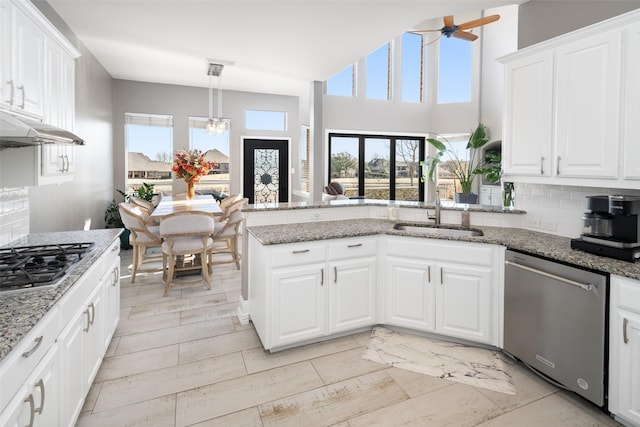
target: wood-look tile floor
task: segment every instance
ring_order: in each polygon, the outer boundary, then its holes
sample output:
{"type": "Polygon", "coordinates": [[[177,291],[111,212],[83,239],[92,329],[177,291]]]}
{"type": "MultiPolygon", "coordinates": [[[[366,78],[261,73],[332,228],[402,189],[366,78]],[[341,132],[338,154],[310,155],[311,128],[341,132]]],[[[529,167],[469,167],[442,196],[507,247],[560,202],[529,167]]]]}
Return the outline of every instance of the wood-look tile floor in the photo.
{"type": "Polygon", "coordinates": [[[382,365],[361,358],[368,339],[367,332],[271,354],[264,351],[252,325],[241,325],[235,315],[240,289],[240,273],[232,265],[216,267],[210,291],[200,285],[172,289],[168,297],[163,297],[163,285],[159,274],[140,274],[133,285],[127,269],[131,262],[131,251],[122,251],[121,314],[120,322],[102,365],[88,395],[77,425],[94,427],[105,426],[341,426],[609,426],[618,425],[615,421],[585,401],[556,388],[517,365],[509,363],[517,394],[512,396],[382,365]]]}

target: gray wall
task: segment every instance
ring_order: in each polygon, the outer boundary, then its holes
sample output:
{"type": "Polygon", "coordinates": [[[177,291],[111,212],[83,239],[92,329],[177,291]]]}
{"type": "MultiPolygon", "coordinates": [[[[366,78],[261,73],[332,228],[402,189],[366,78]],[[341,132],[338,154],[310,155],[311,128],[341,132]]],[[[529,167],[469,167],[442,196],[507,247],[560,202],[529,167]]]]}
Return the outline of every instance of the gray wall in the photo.
{"type": "Polygon", "coordinates": [[[621,14],[636,9],[640,8],[640,1],[635,0],[617,1],[613,0],[589,1],[556,0],[552,1],[542,0],[533,0],[521,5],[519,10],[518,47],[520,49],[531,45],[621,14]]]}
{"type": "Polygon", "coordinates": [[[104,212],[107,202],[113,198],[113,177],[112,110],[112,78],[104,68],[46,2],[32,2],[65,36],[81,53],[81,57],[76,60],[76,119],[75,132],[86,141],[86,145],[75,149],[76,174],[73,182],[29,188],[30,218],[30,229],[32,233],[53,231],[82,230],[89,219],[91,228],[102,228],[104,224],[104,212]]]}
{"type": "MultiPolygon", "coordinates": [[[[174,150],[188,148],[188,116],[204,117],[208,116],[208,88],[202,88],[118,80],[115,80],[113,93],[114,101],[113,116],[115,180],[116,188],[124,189],[125,185],[126,169],[125,156],[126,150],[124,130],[124,113],[147,113],[172,115],[174,126],[173,138],[174,150]]],[[[290,158],[297,174],[297,168],[293,159],[297,159],[300,128],[298,97],[273,95],[223,90],[222,115],[231,119],[230,149],[230,189],[231,193],[242,192],[241,179],[241,143],[243,137],[287,138],[291,140],[290,158]],[[246,130],[244,117],[246,109],[261,110],[286,111],[288,128],[285,132],[273,131],[246,130]]],[[[173,187],[175,192],[185,191],[185,183],[181,180],[174,180],[173,187]]],[[[217,106],[217,91],[214,89],[214,106],[217,106]]],[[[297,179],[295,174],[291,180],[297,179]]]]}

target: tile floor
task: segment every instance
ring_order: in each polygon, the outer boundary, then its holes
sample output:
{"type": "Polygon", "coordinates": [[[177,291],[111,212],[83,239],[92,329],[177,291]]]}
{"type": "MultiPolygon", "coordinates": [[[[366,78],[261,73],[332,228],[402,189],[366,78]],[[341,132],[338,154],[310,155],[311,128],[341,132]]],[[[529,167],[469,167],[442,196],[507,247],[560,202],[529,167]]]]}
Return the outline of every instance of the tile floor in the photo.
{"type": "Polygon", "coordinates": [[[518,366],[509,363],[518,395],[513,396],[464,385],[367,361],[361,358],[369,333],[362,333],[272,354],[264,351],[252,326],[240,324],[235,316],[236,302],[239,296],[240,274],[230,265],[216,268],[211,291],[200,285],[172,289],[169,297],[163,297],[163,286],[158,274],[141,275],[132,286],[127,269],[131,261],[131,251],[122,251],[121,319],[112,342],[87,398],[77,426],[107,426],[350,426],[615,426],[616,422],[586,402],[554,387],[518,366]]]}

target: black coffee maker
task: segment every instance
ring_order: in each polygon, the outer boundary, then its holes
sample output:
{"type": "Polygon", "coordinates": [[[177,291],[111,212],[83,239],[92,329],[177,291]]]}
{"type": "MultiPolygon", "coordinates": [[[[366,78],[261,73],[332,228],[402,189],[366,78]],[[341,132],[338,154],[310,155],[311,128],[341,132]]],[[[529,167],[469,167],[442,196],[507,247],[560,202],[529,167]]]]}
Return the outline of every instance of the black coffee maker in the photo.
{"type": "Polygon", "coordinates": [[[596,254],[632,262],[640,257],[640,197],[634,196],[613,195],[609,196],[587,196],[586,205],[589,212],[583,213],[583,231],[580,238],[571,240],[571,247],[577,249],[596,254]]]}

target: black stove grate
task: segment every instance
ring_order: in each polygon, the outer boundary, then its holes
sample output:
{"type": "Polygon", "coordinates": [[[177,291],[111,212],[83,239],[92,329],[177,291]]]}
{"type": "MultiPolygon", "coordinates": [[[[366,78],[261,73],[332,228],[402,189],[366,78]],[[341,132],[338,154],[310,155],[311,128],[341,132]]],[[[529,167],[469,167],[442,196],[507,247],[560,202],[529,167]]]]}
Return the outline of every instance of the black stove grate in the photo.
{"type": "Polygon", "coordinates": [[[95,244],[91,242],[86,243],[69,243],[31,246],[4,248],[0,248],[0,291],[24,289],[55,284],[68,273],[73,264],[79,261],[95,244]]]}

